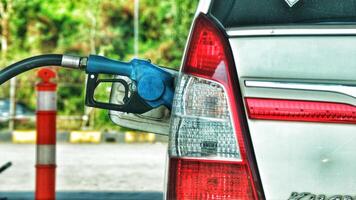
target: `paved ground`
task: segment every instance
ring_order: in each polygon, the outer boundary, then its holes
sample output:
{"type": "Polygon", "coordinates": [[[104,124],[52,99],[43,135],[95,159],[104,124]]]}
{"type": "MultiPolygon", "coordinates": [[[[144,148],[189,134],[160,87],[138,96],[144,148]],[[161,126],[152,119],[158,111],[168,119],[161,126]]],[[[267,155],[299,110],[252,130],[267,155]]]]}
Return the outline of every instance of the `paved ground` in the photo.
{"type": "MultiPolygon", "coordinates": [[[[58,195],[59,199],[69,199],[69,197],[80,196],[80,199],[91,199],[88,197],[93,197],[93,199],[161,199],[161,192],[163,191],[166,156],[166,144],[161,144],[107,144],[91,145],[57,144],[57,191],[61,191],[58,195]]],[[[10,199],[15,199],[20,197],[27,197],[24,199],[32,199],[32,192],[34,188],[34,181],[35,145],[17,145],[0,143],[0,165],[8,161],[12,161],[13,166],[0,175],[0,198],[6,195],[10,199]]]]}

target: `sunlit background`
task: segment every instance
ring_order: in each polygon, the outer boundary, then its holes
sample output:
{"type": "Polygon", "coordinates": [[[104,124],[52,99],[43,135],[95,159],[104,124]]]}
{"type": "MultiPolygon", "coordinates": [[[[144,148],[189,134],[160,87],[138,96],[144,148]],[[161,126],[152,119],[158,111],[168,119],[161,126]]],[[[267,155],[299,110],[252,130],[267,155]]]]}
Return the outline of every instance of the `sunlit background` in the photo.
{"type": "MultiPolygon", "coordinates": [[[[100,54],[115,59],[128,61],[135,56],[134,20],[135,0],[54,0],[50,1],[42,0],[1,0],[0,7],[1,43],[0,66],[5,66],[19,60],[27,57],[45,53],[62,53],[78,55],[100,54]]],[[[156,64],[173,68],[179,67],[184,47],[197,1],[173,0],[162,1],[158,0],[139,0],[138,29],[138,48],[137,57],[151,60],[156,64]]],[[[84,127],[99,129],[109,128],[116,129],[106,116],[107,112],[103,110],[86,110],[84,106],[84,91],[85,74],[78,71],[61,70],[58,73],[58,110],[60,116],[71,116],[70,124],[65,120],[58,121],[58,129],[68,129],[84,127]],[[88,115],[87,121],[83,121],[83,115],[88,115]],[[79,120],[74,123],[73,118],[79,120]]],[[[34,70],[18,77],[16,83],[16,99],[30,109],[34,110],[36,101],[34,87],[37,80],[34,70]]],[[[9,98],[10,81],[6,84],[1,86],[0,98],[5,100],[9,98]]],[[[32,124],[15,123],[15,128],[23,128],[32,124]]],[[[8,128],[5,123],[2,128],[8,128]]]]}
{"type": "MultiPolygon", "coordinates": [[[[190,26],[198,1],[176,0],[81,0],[0,0],[0,64],[1,68],[24,58],[45,53],[60,53],[86,56],[90,54],[97,54],[124,61],[129,61],[134,57],[149,59],[155,64],[175,69],[179,68],[190,26]]],[[[163,190],[167,138],[133,131],[115,125],[110,121],[106,110],[88,108],[84,106],[85,86],[85,74],[77,71],[53,68],[57,73],[58,94],[57,141],[57,190],[62,191],[123,191],[124,195],[139,191],[148,191],[153,199],[163,190]],[[101,138],[93,144],[78,144],[70,140],[70,133],[87,130],[101,133],[101,138]]],[[[0,166],[10,160],[14,165],[0,175],[0,197],[13,192],[21,192],[31,200],[34,187],[35,144],[31,135],[35,135],[35,121],[36,99],[35,85],[39,80],[36,75],[36,70],[31,70],[0,86],[0,166]],[[19,141],[14,137],[13,132],[27,135],[23,141],[19,141]],[[15,105],[16,111],[10,112],[10,104],[15,105]]],[[[92,141],[80,141],[80,143],[92,143],[92,141]]],[[[142,195],[132,197],[141,199],[142,195]]]]}

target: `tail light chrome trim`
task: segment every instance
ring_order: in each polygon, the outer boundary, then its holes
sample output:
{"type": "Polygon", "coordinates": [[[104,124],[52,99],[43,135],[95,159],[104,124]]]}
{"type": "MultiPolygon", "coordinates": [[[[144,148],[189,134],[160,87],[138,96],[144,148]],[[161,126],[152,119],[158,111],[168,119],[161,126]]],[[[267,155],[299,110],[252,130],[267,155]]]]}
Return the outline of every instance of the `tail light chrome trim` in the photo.
{"type": "Polygon", "coordinates": [[[246,80],[245,82],[245,86],[248,87],[265,88],[282,89],[303,90],[319,91],[326,92],[331,92],[343,94],[349,96],[356,98],[356,86],[344,85],[325,84],[305,83],[288,82],[274,81],[262,81],[246,80]]]}
{"type": "Polygon", "coordinates": [[[320,35],[324,36],[333,35],[356,35],[356,29],[354,25],[312,25],[308,26],[304,25],[297,25],[292,27],[290,26],[269,26],[251,27],[231,28],[227,30],[227,34],[231,37],[235,37],[258,36],[283,36],[304,35],[320,35]]]}

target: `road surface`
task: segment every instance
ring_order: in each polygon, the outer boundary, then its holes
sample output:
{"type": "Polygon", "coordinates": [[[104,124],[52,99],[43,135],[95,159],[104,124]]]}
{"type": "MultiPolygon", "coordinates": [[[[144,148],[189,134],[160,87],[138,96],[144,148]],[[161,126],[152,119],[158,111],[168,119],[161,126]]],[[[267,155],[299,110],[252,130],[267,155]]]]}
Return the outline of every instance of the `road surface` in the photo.
{"type": "MultiPolygon", "coordinates": [[[[166,151],[167,145],[159,143],[155,144],[80,144],[62,144],[57,144],[57,190],[59,199],[70,199],[70,197],[77,199],[90,199],[91,196],[94,199],[161,199],[164,185],[164,178],[166,158],[166,151]]],[[[0,165],[10,160],[14,165],[0,175],[0,198],[6,196],[10,199],[15,199],[20,197],[27,197],[24,199],[32,199],[33,197],[35,170],[34,166],[35,162],[35,145],[25,145],[4,143],[0,143],[0,165]]]]}

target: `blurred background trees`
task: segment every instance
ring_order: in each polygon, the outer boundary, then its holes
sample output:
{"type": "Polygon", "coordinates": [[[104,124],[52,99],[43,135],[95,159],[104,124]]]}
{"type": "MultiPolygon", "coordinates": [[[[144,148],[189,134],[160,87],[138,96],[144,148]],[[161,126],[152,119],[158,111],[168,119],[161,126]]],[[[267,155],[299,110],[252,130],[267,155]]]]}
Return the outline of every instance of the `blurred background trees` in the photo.
{"type": "MultiPolygon", "coordinates": [[[[1,54],[0,66],[4,67],[14,62],[27,57],[45,53],[62,53],[78,55],[87,55],[94,53],[125,61],[129,61],[134,55],[134,0],[12,0],[0,0],[0,16],[1,54]]],[[[192,19],[197,5],[197,0],[192,1],[180,0],[140,0],[139,13],[139,58],[151,59],[153,63],[173,68],[178,68],[180,64],[182,55],[192,19]]],[[[60,115],[84,115],[85,76],[82,72],[58,69],[58,110],[60,115]]],[[[16,99],[34,109],[36,101],[34,87],[37,79],[33,70],[18,77],[16,87],[16,99]]],[[[106,111],[93,109],[90,114],[95,128],[104,127],[110,124],[106,111]]],[[[0,87],[0,99],[9,98],[9,82],[0,87]]]]}

